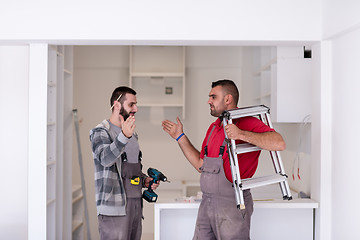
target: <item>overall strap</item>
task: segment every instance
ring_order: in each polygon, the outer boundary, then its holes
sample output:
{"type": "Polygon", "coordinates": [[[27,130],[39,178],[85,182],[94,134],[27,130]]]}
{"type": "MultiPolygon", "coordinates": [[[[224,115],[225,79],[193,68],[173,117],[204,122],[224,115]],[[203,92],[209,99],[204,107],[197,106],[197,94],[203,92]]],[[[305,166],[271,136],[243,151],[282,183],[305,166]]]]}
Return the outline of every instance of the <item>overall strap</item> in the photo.
{"type": "Polygon", "coordinates": [[[211,131],[208,136],[206,145],[204,149],[205,153],[205,156],[209,155],[208,154],[208,146],[209,140],[211,136],[213,131],[214,131],[215,127],[215,125],[214,125],[211,131]]]}
{"type": "Polygon", "coordinates": [[[143,152],[139,151],[138,159],[140,163],[142,159],[142,153],[143,152]]]}
{"type": "MultiPolygon", "coordinates": [[[[211,131],[208,136],[206,145],[204,149],[205,151],[205,156],[209,155],[208,154],[208,146],[209,140],[215,128],[215,125],[214,125],[211,131]]],[[[225,149],[226,141],[225,138],[221,146],[220,147],[219,156],[223,156],[225,149]]]]}
{"type": "Polygon", "coordinates": [[[126,152],[124,152],[121,154],[121,158],[122,162],[127,162],[128,160],[127,161],[127,156],[126,152]]]}
{"type": "MultiPolygon", "coordinates": [[[[126,152],[124,152],[121,154],[121,158],[122,162],[127,162],[128,160],[127,161],[127,156],[126,152]]],[[[142,158],[142,152],[140,151],[139,150],[138,161],[141,162],[142,158]]]]}
{"type": "Polygon", "coordinates": [[[223,156],[225,149],[226,141],[225,138],[221,146],[220,147],[219,156],[223,156]]]}

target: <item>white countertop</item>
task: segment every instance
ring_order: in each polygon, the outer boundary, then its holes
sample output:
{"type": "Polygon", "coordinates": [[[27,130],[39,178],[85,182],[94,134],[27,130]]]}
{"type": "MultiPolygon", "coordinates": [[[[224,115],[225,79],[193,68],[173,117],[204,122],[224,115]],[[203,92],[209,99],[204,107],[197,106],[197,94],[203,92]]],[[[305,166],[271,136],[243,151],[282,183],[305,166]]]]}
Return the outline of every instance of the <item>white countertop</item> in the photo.
{"type": "MultiPolygon", "coordinates": [[[[291,191],[293,199],[289,201],[290,200],[283,200],[281,190],[277,184],[272,184],[264,187],[251,189],[252,196],[254,201],[254,208],[286,208],[290,209],[311,208],[319,208],[319,203],[314,200],[307,198],[299,198],[299,193],[291,191]]],[[[187,197],[182,197],[178,195],[164,191],[158,190],[159,197],[155,205],[155,209],[185,209],[183,208],[191,209],[198,208],[200,203],[201,199],[194,202],[195,196],[191,198],[187,197]]]]}
{"type": "MultiPolygon", "coordinates": [[[[297,198],[292,200],[272,199],[258,200],[254,200],[254,208],[317,208],[319,207],[319,203],[313,200],[309,199],[299,199],[297,198]]],[[[180,202],[171,201],[167,202],[155,203],[155,208],[160,209],[182,209],[187,208],[185,209],[198,208],[200,204],[201,203],[195,202],[180,202]]]]}

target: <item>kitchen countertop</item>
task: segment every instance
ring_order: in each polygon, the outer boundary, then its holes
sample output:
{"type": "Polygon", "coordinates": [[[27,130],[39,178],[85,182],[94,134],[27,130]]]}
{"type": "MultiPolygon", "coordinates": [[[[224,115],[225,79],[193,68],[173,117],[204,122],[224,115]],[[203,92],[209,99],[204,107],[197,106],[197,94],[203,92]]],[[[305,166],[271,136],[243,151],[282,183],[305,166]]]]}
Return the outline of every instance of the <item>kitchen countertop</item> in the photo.
{"type": "MultiPolygon", "coordinates": [[[[254,200],[254,208],[317,208],[319,207],[319,203],[311,199],[302,199],[296,198],[289,201],[290,200],[274,199],[270,199],[254,200]]],[[[170,200],[164,200],[155,204],[155,208],[162,209],[172,209],[193,208],[198,208],[200,204],[199,202],[177,202],[173,200],[168,199],[170,200]]]]}

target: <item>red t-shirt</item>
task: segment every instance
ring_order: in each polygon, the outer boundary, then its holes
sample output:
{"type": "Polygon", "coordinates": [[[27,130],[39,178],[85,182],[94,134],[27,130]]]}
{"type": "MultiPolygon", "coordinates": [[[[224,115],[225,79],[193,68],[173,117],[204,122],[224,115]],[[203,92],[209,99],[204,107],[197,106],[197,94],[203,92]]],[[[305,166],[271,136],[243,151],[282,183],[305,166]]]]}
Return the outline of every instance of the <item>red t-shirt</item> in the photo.
{"type": "MultiPolygon", "coordinates": [[[[225,138],[225,135],[223,127],[219,118],[215,122],[211,124],[208,130],[205,138],[202,145],[202,149],[200,154],[200,158],[203,159],[205,155],[205,147],[208,142],[207,152],[208,152],[207,156],[215,158],[219,156],[220,148],[225,138]],[[214,125],[215,127],[210,137],[209,142],[208,141],[208,137],[214,125]]],[[[238,162],[240,173],[241,179],[250,178],[253,176],[256,171],[258,164],[258,159],[260,155],[261,151],[238,154],[238,162]]],[[[264,132],[275,131],[257,118],[253,117],[244,117],[232,121],[236,124],[236,126],[243,130],[260,133],[264,132]]],[[[225,174],[228,180],[232,183],[232,177],[230,165],[229,158],[227,151],[227,145],[225,145],[225,149],[223,157],[223,163],[225,174]]],[[[245,143],[242,141],[236,141],[236,144],[245,143]]]]}

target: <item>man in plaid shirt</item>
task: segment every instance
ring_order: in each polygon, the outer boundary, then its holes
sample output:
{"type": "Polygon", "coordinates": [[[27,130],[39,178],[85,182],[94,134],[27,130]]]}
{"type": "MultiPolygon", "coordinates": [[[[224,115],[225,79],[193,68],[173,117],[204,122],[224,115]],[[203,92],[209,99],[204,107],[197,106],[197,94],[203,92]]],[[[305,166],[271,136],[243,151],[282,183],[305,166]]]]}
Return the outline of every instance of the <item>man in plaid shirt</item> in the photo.
{"type": "MultiPolygon", "coordinates": [[[[142,173],[141,154],[138,142],[138,136],[135,132],[135,114],[138,110],[137,106],[136,93],[133,89],[123,86],[115,89],[111,97],[110,102],[112,112],[110,118],[103,121],[90,131],[90,138],[95,166],[95,182],[96,202],[100,236],[101,240],[108,239],[136,240],[141,238],[142,226],[142,196],[141,191],[143,187],[149,187],[149,182],[153,179],[142,173]]],[[[157,189],[158,183],[152,185],[152,189],[157,189]]]]}

